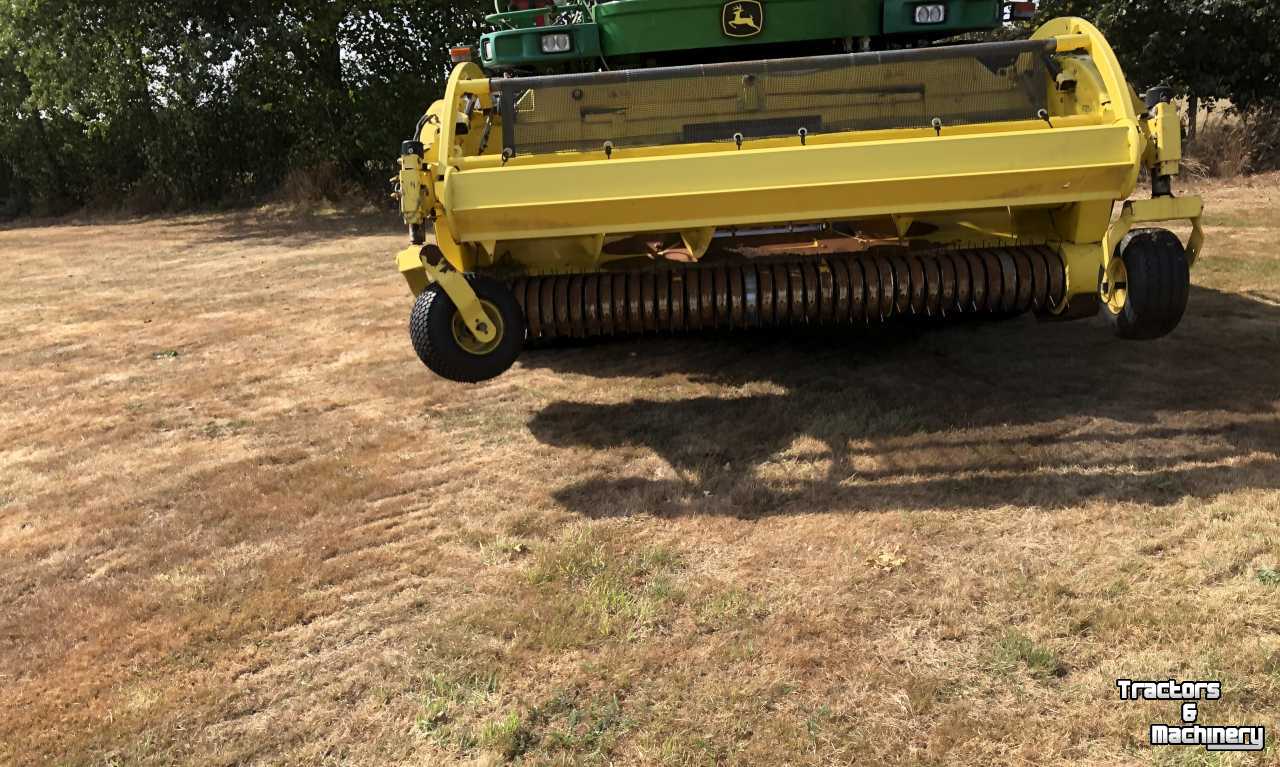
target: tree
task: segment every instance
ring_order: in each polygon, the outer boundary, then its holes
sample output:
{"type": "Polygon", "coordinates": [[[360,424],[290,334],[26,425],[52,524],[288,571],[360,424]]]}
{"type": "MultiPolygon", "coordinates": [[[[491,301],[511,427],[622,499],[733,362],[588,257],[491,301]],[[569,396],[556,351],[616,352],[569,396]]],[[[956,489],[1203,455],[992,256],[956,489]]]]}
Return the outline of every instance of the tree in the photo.
{"type": "Polygon", "coordinates": [[[1085,17],[1099,26],[1115,49],[1130,79],[1141,90],[1154,85],[1168,85],[1191,97],[1229,99],[1240,108],[1248,108],[1252,103],[1280,99],[1280,5],[1267,0],[1041,0],[1038,16],[1039,21],[1063,15],[1085,17]]]}
{"type": "Polygon", "coordinates": [[[290,168],[328,165],[346,179],[366,184],[385,179],[397,148],[429,101],[443,89],[450,43],[477,38],[485,3],[430,0],[204,0],[70,3],[65,0],[9,0],[0,3],[0,211],[24,209],[52,212],[99,199],[152,198],[159,204],[187,206],[253,198],[275,188],[290,168]]]}

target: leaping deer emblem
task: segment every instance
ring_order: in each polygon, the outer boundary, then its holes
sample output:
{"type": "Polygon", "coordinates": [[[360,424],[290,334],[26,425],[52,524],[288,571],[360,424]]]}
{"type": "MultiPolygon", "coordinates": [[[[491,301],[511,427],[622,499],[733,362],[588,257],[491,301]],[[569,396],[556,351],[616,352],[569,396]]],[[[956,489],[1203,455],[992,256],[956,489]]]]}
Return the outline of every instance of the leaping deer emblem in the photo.
{"type": "Polygon", "coordinates": [[[725,11],[732,10],[732,17],[726,12],[725,17],[725,30],[727,34],[738,36],[747,36],[761,33],[760,19],[761,13],[759,13],[761,8],[759,4],[753,4],[752,12],[747,11],[747,4],[742,2],[735,2],[725,11]]]}
{"type": "Polygon", "coordinates": [[[745,27],[757,31],[761,31],[756,21],[753,17],[743,15],[744,7],[740,4],[733,6],[734,16],[730,21],[730,26],[737,27],[745,27]]]}

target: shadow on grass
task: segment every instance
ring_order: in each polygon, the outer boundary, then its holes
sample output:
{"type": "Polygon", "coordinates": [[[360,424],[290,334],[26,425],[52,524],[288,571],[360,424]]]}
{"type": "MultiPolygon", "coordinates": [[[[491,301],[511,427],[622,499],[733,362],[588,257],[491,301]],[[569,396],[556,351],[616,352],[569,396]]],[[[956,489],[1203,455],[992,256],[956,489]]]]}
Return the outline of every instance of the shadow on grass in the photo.
{"type": "Polygon", "coordinates": [[[585,515],[716,513],[745,517],[838,510],[992,508],[1011,504],[1055,508],[1094,500],[1167,504],[1188,496],[1204,498],[1234,490],[1280,486],[1280,309],[1233,294],[1195,288],[1187,320],[1173,336],[1153,343],[1129,343],[1114,339],[1102,319],[1066,324],[1038,324],[1031,318],[1002,323],[828,335],[772,333],[697,339],[645,341],[531,352],[524,365],[569,374],[624,379],[631,389],[639,377],[647,396],[609,405],[558,401],[534,415],[528,428],[544,444],[565,448],[653,450],[674,469],[676,478],[655,479],[601,474],[563,486],[555,495],[565,506],[585,515]],[[680,399],[665,397],[665,376],[671,376],[671,392],[688,391],[690,381],[717,384],[717,393],[680,399]]]}

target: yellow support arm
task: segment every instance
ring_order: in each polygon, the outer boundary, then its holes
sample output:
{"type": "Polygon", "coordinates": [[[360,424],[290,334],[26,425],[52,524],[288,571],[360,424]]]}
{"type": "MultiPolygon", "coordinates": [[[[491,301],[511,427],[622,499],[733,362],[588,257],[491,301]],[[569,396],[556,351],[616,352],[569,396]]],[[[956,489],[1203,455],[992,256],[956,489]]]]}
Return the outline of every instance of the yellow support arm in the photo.
{"type": "Polygon", "coordinates": [[[396,255],[397,267],[408,283],[415,296],[420,295],[433,284],[439,284],[450,299],[469,330],[478,341],[486,343],[494,339],[496,332],[470,283],[461,272],[448,268],[439,250],[435,249],[436,258],[428,260],[422,255],[431,251],[435,246],[409,246],[396,255]],[[433,266],[430,261],[434,261],[439,266],[433,266]]]}

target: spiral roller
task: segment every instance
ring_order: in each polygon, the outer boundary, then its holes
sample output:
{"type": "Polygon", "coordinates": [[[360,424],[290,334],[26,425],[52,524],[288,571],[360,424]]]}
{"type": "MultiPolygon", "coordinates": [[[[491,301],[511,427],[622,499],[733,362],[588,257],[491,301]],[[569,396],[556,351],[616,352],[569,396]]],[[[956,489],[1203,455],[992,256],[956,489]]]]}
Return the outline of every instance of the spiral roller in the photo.
{"type": "Polygon", "coordinates": [[[524,277],[511,285],[525,314],[530,339],[578,338],[795,326],[867,325],[910,316],[939,318],[957,315],[1010,315],[1032,310],[1054,311],[1065,298],[1066,276],[1062,258],[1049,246],[1014,247],[925,252],[881,251],[678,266],[660,266],[645,270],[524,277]]]}

